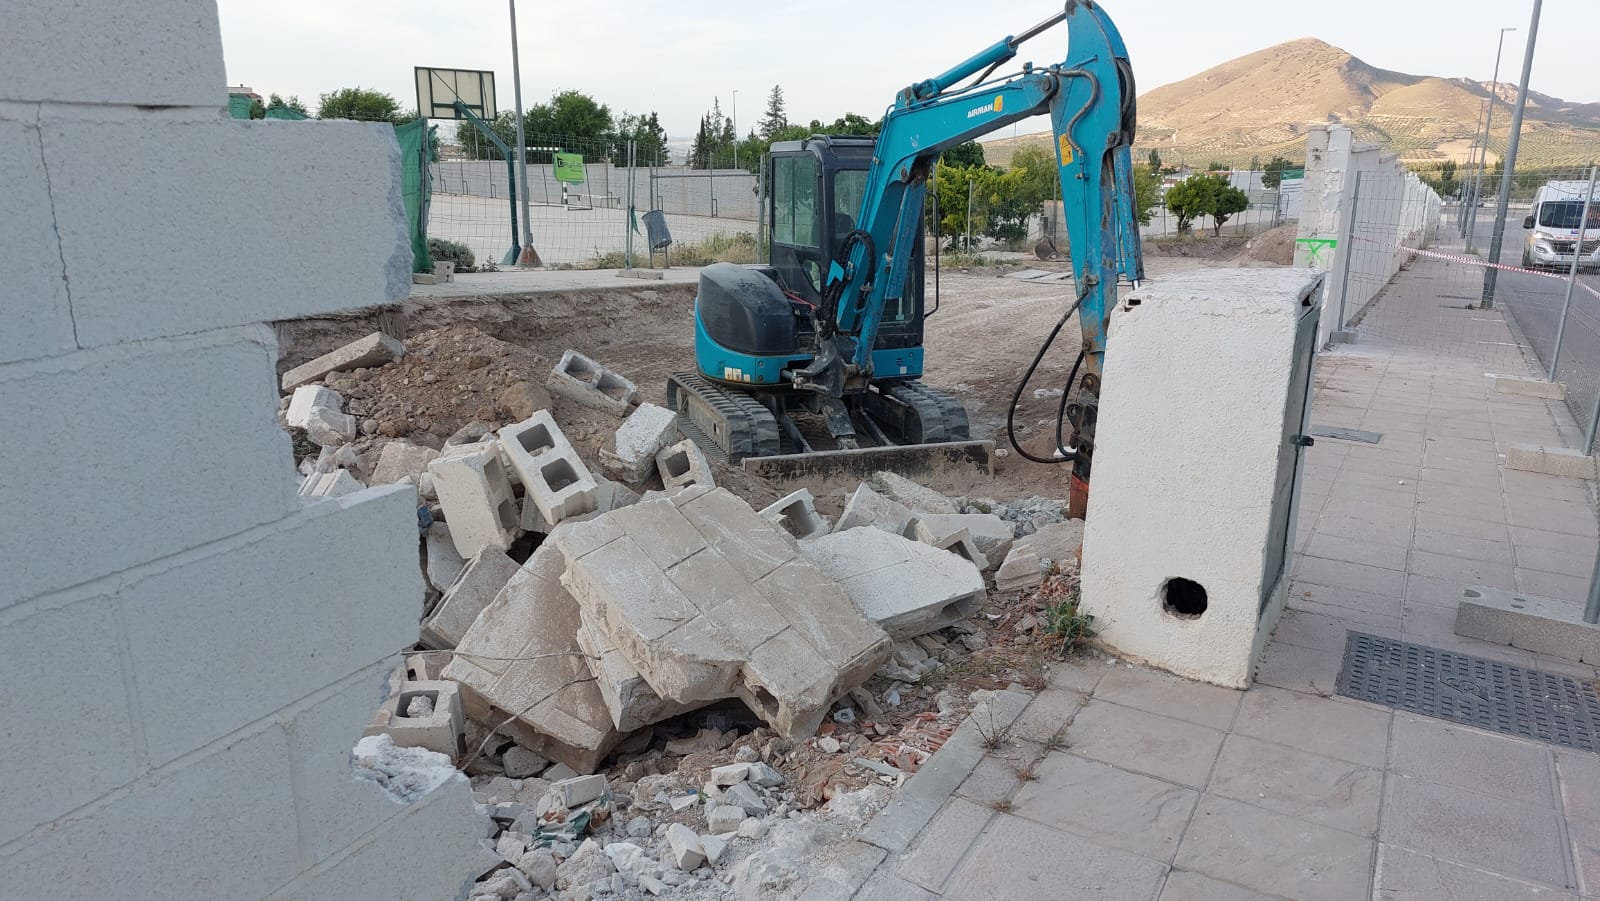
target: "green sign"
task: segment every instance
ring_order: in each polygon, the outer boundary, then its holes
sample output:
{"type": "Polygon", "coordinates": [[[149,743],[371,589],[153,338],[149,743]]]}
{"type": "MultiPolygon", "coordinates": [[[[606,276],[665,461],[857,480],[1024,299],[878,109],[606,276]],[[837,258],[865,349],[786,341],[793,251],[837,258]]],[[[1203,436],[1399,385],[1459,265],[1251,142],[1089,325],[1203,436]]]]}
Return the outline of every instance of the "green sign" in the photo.
{"type": "Polygon", "coordinates": [[[584,160],[582,154],[572,153],[555,153],[554,158],[554,172],[556,181],[567,184],[582,184],[585,180],[584,160]]]}

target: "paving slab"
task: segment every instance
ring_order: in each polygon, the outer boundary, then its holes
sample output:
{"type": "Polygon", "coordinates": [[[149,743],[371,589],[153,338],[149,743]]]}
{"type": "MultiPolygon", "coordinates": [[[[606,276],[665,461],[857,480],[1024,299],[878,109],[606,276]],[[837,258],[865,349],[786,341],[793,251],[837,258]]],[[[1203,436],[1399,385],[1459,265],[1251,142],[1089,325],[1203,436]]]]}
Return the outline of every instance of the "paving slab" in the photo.
{"type": "Polygon", "coordinates": [[[1160,896],[1160,901],[1280,901],[1281,896],[1269,896],[1241,886],[1221,881],[1201,874],[1188,871],[1176,870],[1170,873],[1160,896]]]}
{"type": "Polygon", "coordinates": [[[1322,698],[1259,684],[1246,693],[1234,727],[1235,732],[1368,767],[1382,768],[1386,760],[1391,714],[1386,708],[1329,698],[1322,698]]]}
{"type": "Polygon", "coordinates": [[[837,532],[799,543],[802,554],[844,589],[863,613],[897,641],[950,626],[969,617],[987,594],[981,572],[971,562],[933,546],[875,529],[863,532],[837,532]]]}
{"type": "Polygon", "coordinates": [[[1166,868],[1162,863],[1122,851],[1107,848],[1080,837],[1010,815],[1001,816],[953,877],[944,896],[955,901],[993,901],[999,897],[1011,901],[1055,901],[1066,898],[1094,898],[1098,901],[1150,901],[1157,896],[1166,868]]]}
{"type": "Polygon", "coordinates": [[[1176,865],[1266,893],[1304,901],[1367,901],[1374,841],[1227,799],[1208,795],[1202,798],[1177,854],[1176,865]]]}
{"type": "Polygon", "coordinates": [[[921,832],[916,842],[899,860],[894,872],[899,876],[926,889],[939,891],[996,814],[994,807],[978,804],[958,797],[952,799],[921,832]]]}
{"type": "Polygon", "coordinates": [[[1551,810],[1558,804],[1555,789],[1553,752],[1548,745],[1528,742],[1409,713],[1395,713],[1389,765],[1397,773],[1551,810]]]}
{"type": "Polygon", "coordinates": [[[1375,836],[1378,824],[1383,775],[1381,770],[1363,767],[1314,754],[1296,748],[1239,735],[1230,735],[1225,741],[1207,792],[1361,836],[1375,836]]]}
{"type": "Polygon", "coordinates": [[[1199,796],[1197,791],[1069,754],[1050,754],[1035,767],[1035,779],[1021,783],[1012,802],[1010,813],[1082,836],[1104,846],[1124,850],[1162,861],[1171,861],[1199,796]]]}
{"type": "Polygon", "coordinates": [[[1223,739],[1223,733],[1209,728],[1092,699],[1077,715],[1066,734],[1067,745],[1074,753],[1132,771],[1142,773],[1183,785],[1199,788],[1205,785],[1223,739]]]}
{"type": "Polygon", "coordinates": [[[1223,730],[1229,729],[1245,692],[1192,681],[1147,668],[1123,665],[1109,667],[1094,692],[1095,698],[1223,730]]]}
{"type": "Polygon", "coordinates": [[[1414,899],[1448,899],[1452,901],[1577,901],[1577,895],[1506,878],[1492,873],[1389,845],[1380,845],[1375,876],[1375,898],[1379,901],[1410,901],[1414,899]]]}
{"type": "Polygon", "coordinates": [[[1478,866],[1506,876],[1553,885],[1565,885],[1567,877],[1561,825],[1557,814],[1548,807],[1517,803],[1498,797],[1396,774],[1387,781],[1384,813],[1379,835],[1384,844],[1395,845],[1443,859],[1478,866]]]}

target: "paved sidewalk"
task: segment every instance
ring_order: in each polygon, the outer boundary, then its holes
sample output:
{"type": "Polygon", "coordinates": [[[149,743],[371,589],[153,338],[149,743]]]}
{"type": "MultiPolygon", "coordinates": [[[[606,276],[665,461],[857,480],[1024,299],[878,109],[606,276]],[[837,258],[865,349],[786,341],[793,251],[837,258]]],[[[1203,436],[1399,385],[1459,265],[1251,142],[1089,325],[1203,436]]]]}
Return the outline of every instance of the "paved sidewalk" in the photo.
{"type": "Polygon", "coordinates": [[[1080,661],[1064,665],[948,800],[925,797],[937,784],[906,786],[912,838],[901,843],[891,822],[876,823],[863,839],[889,852],[856,899],[1113,899],[1117,901],[1289,901],[1600,899],[1600,755],[1514,739],[1332,695],[1348,628],[1594,679],[1595,669],[1454,636],[1455,607],[1465,585],[1486,584],[1581,603],[1597,545],[1596,514],[1586,482],[1503,470],[1500,457],[1510,443],[1557,443],[1573,423],[1560,402],[1487,395],[1483,372],[1528,373],[1506,325],[1493,314],[1473,318],[1471,349],[1440,345],[1445,316],[1425,267],[1413,267],[1369,315],[1362,331],[1378,337],[1321,357],[1313,421],[1384,433],[1377,446],[1321,439],[1309,453],[1289,606],[1248,693],[1215,688],[1114,662],[1080,661]],[[943,804],[924,829],[914,813],[943,804]]]}

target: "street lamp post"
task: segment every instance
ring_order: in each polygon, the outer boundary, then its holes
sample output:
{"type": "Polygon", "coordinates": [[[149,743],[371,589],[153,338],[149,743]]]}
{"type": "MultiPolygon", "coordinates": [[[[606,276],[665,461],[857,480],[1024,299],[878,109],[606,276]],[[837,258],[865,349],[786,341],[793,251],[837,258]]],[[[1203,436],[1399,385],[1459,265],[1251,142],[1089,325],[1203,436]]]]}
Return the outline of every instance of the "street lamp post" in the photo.
{"type": "Polygon", "coordinates": [[[731,107],[734,138],[733,154],[734,160],[734,168],[738,169],[738,151],[740,139],[737,124],[737,97],[738,89],[732,91],[731,107]]]}
{"type": "MultiPolygon", "coordinates": [[[[1503,243],[1505,224],[1520,140],[1520,135],[1528,94],[1542,4],[1542,0],[1533,0],[1529,34],[1526,43],[1516,104],[1513,108],[1507,149],[1497,203],[1495,223],[1492,230],[1488,262],[1498,264],[1503,243]]],[[[1484,283],[1480,308],[1487,309],[1493,307],[1498,270],[1491,265],[1485,268],[1484,283]]]]}
{"type": "Polygon", "coordinates": [[[1500,28],[1497,50],[1497,54],[1483,136],[1482,149],[1479,154],[1479,163],[1474,187],[1470,195],[1470,207],[1466,238],[1466,247],[1469,254],[1474,251],[1475,231],[1478,204],[1487,158],[1487,153],[1492,124],[1492,115],[1498,91],[1498,74],[1502,58],[1504,37],[1507,32],[1518,30],[1514,27],[1500,28]]]}
{"type": "Polygon", "coordinates": [[[527,154],[524,126],[524,116],[520,86],[520,71],[517,38],[515,0],[508,0],[510,15],[510,28],[513,70],[514,97],[516,121],[516,137],[522,209],[522,248],[517,262],[519,266],[542,267],[542,262],[532,243],[531,232],[529,186],[526,162],[527,154]]]}

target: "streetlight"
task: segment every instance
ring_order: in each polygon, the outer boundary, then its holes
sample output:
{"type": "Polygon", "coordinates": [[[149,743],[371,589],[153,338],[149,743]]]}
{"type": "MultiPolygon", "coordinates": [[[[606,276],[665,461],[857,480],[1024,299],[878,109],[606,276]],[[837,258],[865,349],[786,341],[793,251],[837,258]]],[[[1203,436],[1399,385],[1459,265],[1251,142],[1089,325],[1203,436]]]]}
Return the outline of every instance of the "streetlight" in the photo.
{"type": "Polygon", "coordinates": [[[515,0],[508,0],[510,16],[510,30],[513,67],[513,75],[519,179],[522,196],[522,246],[517,265],[536,267],[542,266],[542,261],[533,246],[531,237],[529,185],[526,165],[527,155],[524,127],[524,116],[520,86],[520,71],[518,51],[515,0]]]}
{"type": "MultiPolygon", "coordinates": [[[[1498,263],[1503,243],[1505,224],[1517,157],[1529,86],[1543,0],[1533,0],[1529,34],[1525,48],[1516,104],[1513,108],[1507,151],[1505,157],[1488,260],[1491,264],[1498,263]]],[[[1492,266],[1485,267],[1484,284],[1480,308],[1488,309],[1493,307],[1498,270],[1492,266]]]]}
{"type": "Polygon", "coordinates": [[[734,168],[738,169],[738,148],[740,140],[737,125],[737,97],[738,89],[732,90],[732,120],[735,144],[733,148],[734,164],[734,168]]]}
{"type": "Polygon", "coordinates": [[[1478,201],[1480,194],[1484,172],[1486,168],[1487,152],[1491,131],[1492,115],[1498,92],[1498,75],[1503,49],[1503,40],[1506,33],[1517,30],[1515,27],[1500,28],[1497,49],[1497,56],[1483,135],[1483,146],[1479,156],[1479,164],[1474,186],[1469,198],[1471,204],[1466,237],[1467,253],[1473,253],[1474,247],[1478,201]]]}

